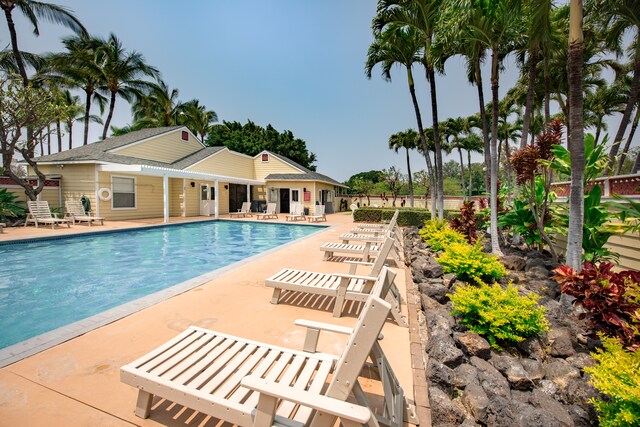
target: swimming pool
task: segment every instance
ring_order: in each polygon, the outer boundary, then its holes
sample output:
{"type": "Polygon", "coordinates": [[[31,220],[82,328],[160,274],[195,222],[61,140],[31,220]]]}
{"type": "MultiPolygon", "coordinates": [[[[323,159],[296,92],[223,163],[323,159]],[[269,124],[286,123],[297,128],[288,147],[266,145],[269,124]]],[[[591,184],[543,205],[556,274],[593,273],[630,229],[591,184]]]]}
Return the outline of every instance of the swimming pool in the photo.
{"type": "Polygon", "coordinates": [[[316,232],[322,227],[313,226],[216,220],[184,224],[40,240],[0,245],[0,349],[97,314],[120,305],[154,293],[316,232]]]}

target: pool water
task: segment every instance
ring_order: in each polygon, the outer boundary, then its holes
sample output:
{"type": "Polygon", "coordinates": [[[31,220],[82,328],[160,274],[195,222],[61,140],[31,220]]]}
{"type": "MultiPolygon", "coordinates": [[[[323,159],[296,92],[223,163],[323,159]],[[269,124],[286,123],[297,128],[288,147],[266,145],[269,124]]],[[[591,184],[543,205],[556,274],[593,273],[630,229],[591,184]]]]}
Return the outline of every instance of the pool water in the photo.
{"type": "Polygon", "coordinates": [[[318,227],[313,226],[227,221],[220,220],[78,236],[4,245],[0,245],[0,340],[0,349],[68,324],[72,323],[239,261],[318,231],[318,227]]]}

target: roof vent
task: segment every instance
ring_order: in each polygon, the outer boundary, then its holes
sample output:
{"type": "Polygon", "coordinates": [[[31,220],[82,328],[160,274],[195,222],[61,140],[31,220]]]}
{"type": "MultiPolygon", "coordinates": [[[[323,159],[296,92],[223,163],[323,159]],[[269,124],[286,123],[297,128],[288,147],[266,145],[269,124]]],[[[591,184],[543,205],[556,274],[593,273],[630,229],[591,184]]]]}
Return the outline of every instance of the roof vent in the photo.
{"type": "Polygon", "coordinates": [[[265,153],[263,153],[261,157],[263,163],[264,162],[269,162],[269,154],[265,153]]]}
{"type": "Polygon", "coordinates": [[[184,141],[189,141],[189,132],[185,131],[182,131],[181,134],[181,139],[184,141]]]}

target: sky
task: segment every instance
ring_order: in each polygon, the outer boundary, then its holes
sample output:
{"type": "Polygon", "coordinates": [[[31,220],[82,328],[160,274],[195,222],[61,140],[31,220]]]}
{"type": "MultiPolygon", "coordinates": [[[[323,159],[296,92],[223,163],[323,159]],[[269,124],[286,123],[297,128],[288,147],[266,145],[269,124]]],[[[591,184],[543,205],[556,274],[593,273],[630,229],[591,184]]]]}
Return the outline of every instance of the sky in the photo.
{"type": "MultiPolygon", "coordinates": [[[[216,111],[220,120],[245,122],[251,120],[262,126],[270,124],[280,131],[289,130],[296,136],[306,141],[308,149],[317,155],[318,171],[342,181],[359,172],[396,166],[406,173],[405,152],[395,153],[388,148],[388,137],[399,131],[417,127],[404,69],[395,68],[390,83],[381,78],[379,66],[375,68],[371,79],[365,78],[364,67],[367,50],[372,40],[371,21],[375,13],[376,2],[372,0],[326,0],[318,1],[280,0],[236,0],[232,1],[194,0],[180,2],[164,0],[57,0],[52,2],[66,7],[75,13],[91,34],[107,37],[111,32],[120,38],[127,49],[142,53],[147,63],[158,68],[169,87],[179,89],[181,102],[196,98],[209,109],[216,111]]],[[[467,82],[463,60],[455,57],[446,63],[445,75],[437,78],[440,122],[449,117],[467,116],[478,112],[477,90],[467,82]]],[[[41,21],[39,38],[34,36],[29,23],[15,10],[19,46],[21,50],[37,53],[62,51],[60,39],[72,33],[66,28],[41,21]]],[[[414,67],[417,93],[425,127],[431,127],[430,99],[422,68],[414,67]]],[[[507,60],[501,79],[501,97],[514,85],[519,71],[512,60],[507,60]]],[[[112,124],[121,127],[131,122],[130,106],[123,99],[118,99],[112,124]]],[[[411,156],[412,172],[425,169],[424,158],[414,151],[411,156]]],[[[10,47],[6,21],[0,21],[0,47],[10,47]]],[[[89,141],[97,141],[101,133],[101,125],[92,124],[89,141]]],[[[82,145],[80,123],[74,133],[74,146],[82,145]]],[[[490,100],[488,69],[485,69],[485,99],[490,100]]]]}

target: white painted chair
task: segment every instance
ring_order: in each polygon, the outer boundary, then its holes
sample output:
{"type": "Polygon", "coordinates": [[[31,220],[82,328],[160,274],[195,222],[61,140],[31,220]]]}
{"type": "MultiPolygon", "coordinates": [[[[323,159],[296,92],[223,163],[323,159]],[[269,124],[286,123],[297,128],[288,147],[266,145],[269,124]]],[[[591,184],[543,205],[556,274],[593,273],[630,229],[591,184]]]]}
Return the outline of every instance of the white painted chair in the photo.
{"type": "Polygon", "coordinates": [[[362,424],[402,426],[405,420],[417,424],[414,407],[406,401],[402,390],[377,341],[380,332],[390,309],[389,303],[376,296],[383,291],[384,281],[377,281],[371,296],[365,304],[353,329],[315,322],[296,321],[297,325],[307,327],[307,334],[302,351],[271,345],[192,326],[173,339],[135,361],[121,368],[121,381],[139,389],[135,414],[143,419],[149,416],[154,395],[239,426],[333,426],[338,416],[346,426],[362,424]],[[358,378],[372,370],[382,380],[384,393],[384,409],[374,416],[358,378]],[[350,336],[341,356],[315,352],[321,330],[350,336]],[[346,400],[352,393],[358,405],[346,404],[346,400]],[[374,363],[363,369],[368,358],[374,363]]]}
{"type": "Polygon", "coordinates": [[[229,212],[230,217],[235,217],[233,216],[240,217],[248,217],[246,216],[252,217],[252,214],[249,202],[243,202],[243,203],[240,209],[239,208],[237,212],[229,212]]]}
{"type": "Polygon", "coordinates": [[[384,233],[384,230],[393,230],[397,225],[397,221],[399,214],[399,210],[396,210],[390,221],[387,223],[363,223],[352,229],[352,233],[367,234],[375,234],[384,233]]]}
{"type": "Polygon", "coordinates": [[[100,217],[92,216],[85,213],[84,207],[80,201],[77,200],[65,201],[66,211],[67,211],[66,216],[71,219],[74,225],[77,222],[87,222],[90,227],[93,222],[100,222],[101,225],[104,225],[104,218],[100,217]]]}
{"type": "Polygon", "coordinates": [[[66,224],[69,228],[71,220],[54,217],[51,212],[49,205],[47,201],[27,201],[27,204],[29,212],[25,221],[24,227],[33,222],[37,229],[40,224],[51,224],[53,230],[57,224],[66,224]]]}
{"type": "Polygon", "coordinates": [[[276,203],[268,203],[266,209],[264,213],[257,213],[256,216],[257,219],[267,219],[276,218],[277,220],[278,216],[276,210],[276,203]]]}
{"type": "Polygon", "coordinates": [[[325,209],[325,205],[315,205],[314,208],[314,214],[308,217],[309,222],[313,222],[326,221],[325,209]]]}
{"type": "Polygon", "coordinates": [[[292,221],[303,220],[305,219],[304,210],[302,203],[296,202],[295,202],[291,204],[291,211],[287,216],[286,214],[286,219],[287,221],[291,220],[292,221]]]}

